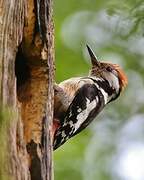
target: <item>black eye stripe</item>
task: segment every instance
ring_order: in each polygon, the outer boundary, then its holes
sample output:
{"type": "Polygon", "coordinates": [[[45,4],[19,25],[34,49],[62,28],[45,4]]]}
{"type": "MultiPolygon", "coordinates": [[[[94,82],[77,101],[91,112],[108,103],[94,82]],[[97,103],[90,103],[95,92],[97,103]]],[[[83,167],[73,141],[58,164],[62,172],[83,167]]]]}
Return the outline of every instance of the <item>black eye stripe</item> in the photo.
{"type": "Polygon", "coordinates": [[[112,72],[114,70],[109,66],[107,68],[106,66],[106,70],[109,72],[112,72]]]}

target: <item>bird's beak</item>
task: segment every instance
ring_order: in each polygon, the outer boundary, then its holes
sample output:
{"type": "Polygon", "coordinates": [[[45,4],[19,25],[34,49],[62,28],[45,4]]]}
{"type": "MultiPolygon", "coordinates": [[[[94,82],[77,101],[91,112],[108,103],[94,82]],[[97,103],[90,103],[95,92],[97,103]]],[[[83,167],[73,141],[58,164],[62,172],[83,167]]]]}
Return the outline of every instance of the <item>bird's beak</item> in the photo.
{"type": "Polygon", "coordinates": [[[93,51],[92,50],[88,45],[86,45],[88,52],[90,56],[92,65],[95,66],[99,66],[100,64],[100,63],[97,58],[93,51]]]}

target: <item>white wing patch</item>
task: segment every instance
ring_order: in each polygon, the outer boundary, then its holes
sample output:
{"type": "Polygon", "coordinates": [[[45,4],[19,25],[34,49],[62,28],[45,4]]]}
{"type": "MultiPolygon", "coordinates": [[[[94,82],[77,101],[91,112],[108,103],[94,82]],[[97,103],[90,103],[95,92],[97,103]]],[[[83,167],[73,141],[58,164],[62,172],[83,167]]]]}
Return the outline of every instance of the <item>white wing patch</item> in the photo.
{"type": "Polygon", "coordinates": [[[74,133],[76,131],[87,118],[92,110],[96,107],[97,101],[95,98],[94,100],[90,102],[90,101],[87,97],[86,99],[86,109],[82,111],[82,112],[78,114],[77,118],[77,122],[75,124],[75,128],[74,133]]]}
{"type": "Polygon", "coordinates": [[[70,128],[71,126],[72,128],[74,124],[73,121],[69,121],[70,128]]]}

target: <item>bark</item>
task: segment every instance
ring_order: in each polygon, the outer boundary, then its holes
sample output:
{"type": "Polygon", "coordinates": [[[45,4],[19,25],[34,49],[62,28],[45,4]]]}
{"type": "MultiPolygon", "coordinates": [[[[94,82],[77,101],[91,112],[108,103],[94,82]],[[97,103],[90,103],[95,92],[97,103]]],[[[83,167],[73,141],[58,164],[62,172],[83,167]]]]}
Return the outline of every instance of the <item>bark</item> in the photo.
{"type": "Polygon", "coordinates": [[[54,94],[53,90],[54,72],[54,63],[53,65],[54,55],[53,28],[52,15],[52,0],[18,0],[20,1],[13,0],[1,0],[0,3],[0,80],[1,85],[0,94],[3,109],[6,105],[15,114],[9,120],[9,127],[7,130],[7,146],[8,152],[6,156],[8,160],[4,170],[10,179],[19,180],[49,180],[53,179],[52,165],[52,131],[53,109],[53,98],[54,94]]]}

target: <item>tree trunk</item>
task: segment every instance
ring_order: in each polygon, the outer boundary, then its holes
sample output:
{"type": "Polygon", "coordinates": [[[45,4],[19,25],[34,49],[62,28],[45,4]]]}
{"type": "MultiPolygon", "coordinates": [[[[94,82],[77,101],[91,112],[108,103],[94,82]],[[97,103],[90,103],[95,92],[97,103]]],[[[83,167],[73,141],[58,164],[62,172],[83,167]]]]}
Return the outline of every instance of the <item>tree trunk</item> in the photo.
{"type": "MultiPolygon", "coordinates": [[[[12,116],[8,116],[10,122],[5,126],[0,126],[6,128],[5,130],[7,137],[5,141],[7,151],[4,155],[6,164],[2,167],[0,167],[0,172],[4,173],[8,179],[13,180],[53,180],[52,161],[52,132],[53,110],[53,98],[54,94],[53,90],[54,74],[54,48],[53,33],[52,10],[52,0],[0,0],[0,87],[1,85],[0,94],[2,107],[1,112],[6,107],[12,116]]],[[[0,130],[0,135],[4,132],[0,130]]]]}

